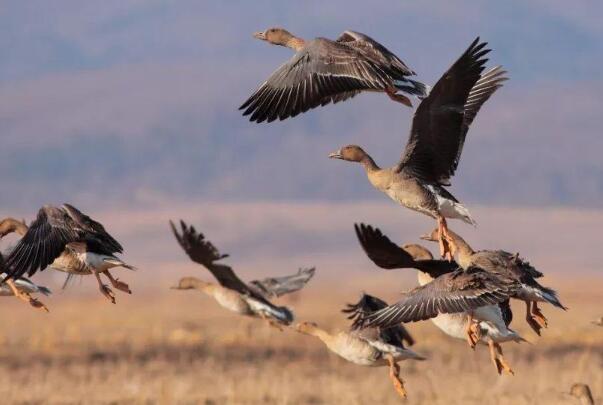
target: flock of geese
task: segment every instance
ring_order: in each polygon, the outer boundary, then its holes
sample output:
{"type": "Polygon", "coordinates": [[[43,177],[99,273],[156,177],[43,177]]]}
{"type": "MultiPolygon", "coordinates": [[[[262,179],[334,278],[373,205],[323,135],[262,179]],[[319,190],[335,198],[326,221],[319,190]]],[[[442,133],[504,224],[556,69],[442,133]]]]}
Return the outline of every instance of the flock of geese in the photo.
{"type": "MultiPolygon", "coordinates": [[[[436,228],[421,238],[438,244],[441,259],[435,259],[429,249],[419,244],[395,244],[376,227],[364,224],[354,226],[359,243],[369,259],[381,269],[416,269],[419,286],[403,294],[399,301],[390,305],[377,297],[363,293],[358,302],[343,308],[351,323],[349,330],[330,332],[311,322],[295,322],[292,309],[272,303],[275,298],[302,289],[314,275],[314,268],[302,269],[291,275],[244,282],[222,260],[226,258],[204,235],[183,221],[170,225],[177,242],[192,261],[208,269],[218,282],[212,283],[192,277],[182,278],[174,288],[180,290],[195,289],[211,296],[224,308],[242,315],[259,318],[278,328],[289,327],[320,340],[333,352],[353,363],[365,366],[387,366],[393,386],[401,396],[407,396],[398,362],[425,358],[408,348],[415,341],[402,324],[430,319],[440,329],[451,337],[466,340],[471,349],[480,344],[487,345],[497,373],[514,373],[504,356],[501,343],[525,341],[510,325],[513,316],[509,300],[525,301],[527,323],[538,336],[549,324],[538,305],[546,303],[565,310],[555,291],[540,284],[543,275],[521,256],[502,250],[477,250],[448,226],[447,219],[456,219],[475,225],[469,210],[447,190],[458,166],[467,133],[480,108],[507,80],[506,72],[499,65],[486,70],[490,49],[477,37],[431,88],[411,78],[416,74],[404,62],[378,42],[360,32],[346,31],[334,41],[324,38],[304,40],[281,28],[271,28],[254,34],[257,39],[293,49],[295,55],[275,71],[240,107],[250,120],[259,123],[290,118],[317,107],[348,100],[363,92],[380,92],[405,106],[412,107],[411,97],[420,100],[414,114],[407,144],[399,161],[390,167],[382,168],[358,145],[347,145],[330,154],[330,158],[360,163],[372,185],[399,204],[436,220],[436,228]]],[[[73,275],[94,275],[103,296],[115,304],[114,289],[130,294],[130,287],[110,273],[115,268],[135,269],[115,255],[123,253],[122,245],[105,230],[104,226],[70,204],[59,206],[43,206],[29,226],[24,221],[8,218],[0,221],[0,238],[13,232],[22,237],[4,258],[0,255],[0,269],[4,278],[0,286],[0,295],[13,295],[44,311],[49,309],[31,294],[49,295],[49,290],[26,279],[49,267],[73,275]]]]}

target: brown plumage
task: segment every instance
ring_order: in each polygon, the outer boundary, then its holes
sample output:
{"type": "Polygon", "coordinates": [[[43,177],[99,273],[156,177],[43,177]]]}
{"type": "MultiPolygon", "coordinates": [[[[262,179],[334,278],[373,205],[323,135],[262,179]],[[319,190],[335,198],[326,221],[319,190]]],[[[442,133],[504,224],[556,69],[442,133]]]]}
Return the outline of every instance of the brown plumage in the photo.
{"type": "Polygon", "coordinates": [[[272,74],[249,98],[239,109],[244,110],[243,115],[250,115],[250,121],[258,122],[280,120],[292,117],[316,107],[346,100],[364,91],[372,91],[385,92],[391,98],[406,105],[411,106],[410,100],[401,94],[395,94],[399,91],[424,98],[427,92],[426,85],[407,78],[415,74],[401,60],[382,45],[366,35],[352,31],[346,31],[334,41],[324,38],[319,38],[309,41],[296,37],[283,28],[270,28],[262,32],[254,33],[255,37],[273,44],[287,47],[296,51],[295,55],[272,74]]]}
{"type": "MultiPolygon", "coordinates": [[[[448,235],[454,247],[453,253],[456,257],[456,261],[462,268],[467,269],[478,267],[491,274],[511,279],[519,283],[520,287],[512,297],[524,301],[527,309],[526,321],[539,336],[542,328],[547,327],[548,322],[537,306],[537,302],[547,302],[561,309],[566,309],[559,300],[555,291],[538,283],[535,279],[544,276],[541,272],[537,270],[524,259],[515,254],[502,250],[487,250],[475,251],[463,238],[453,231],[448,230],[448,235]]],[[[440,239],[439,229],[435,228],[430,234],[421,236],[425,240],[436,241],[440,239]]]]}
{"type": "Polygon", "coordinates": [[[420,104],[415,113],[409,138],[401,159],[397,164],[389,168],[381,169],[363,149],[356,145],[348,145],[329,155],[329,157],[359,163],[363,166],[371,184],[401,205],[436,219],[442,231],[441,250],[443,255],[448,252],[446,236],[446,218],[456,218],[470,224],[475,224],[469,212],[444,186],[450,185],[450,178],[457,168],[465,138],[469,127],[481,107],[502,84],[506,80],[505,73],[499,66],[483,73],[487,60],[484,56],[491,50],[485,49],[486,43],[480,43],[478,37],[438,81],[428,96],[420,104]]]}
{"type": "Polygon", "coordinates": [[[218,262],[230,255],[220,253],[216,247],[192,226],[188,226],[184,221],[180,221],[181,229],[179,233],[173,222],[169,221],[172,231],[177,241],[190,259],[208,269],[217,280],[219,285],[209,283],[190,277],[182,279],[176,289],[199,289],[214,297],[221,305],[240,314],[264,318],[283,324],[290,324],[293,320],[293,313],[286,307],[280,307],[270,303],[269,298],[275,297],[301,289],[313,276],[315,269],[301,269],[295,275],[266,279],[245,283],[238,277],[230,266],[218,262]]]}

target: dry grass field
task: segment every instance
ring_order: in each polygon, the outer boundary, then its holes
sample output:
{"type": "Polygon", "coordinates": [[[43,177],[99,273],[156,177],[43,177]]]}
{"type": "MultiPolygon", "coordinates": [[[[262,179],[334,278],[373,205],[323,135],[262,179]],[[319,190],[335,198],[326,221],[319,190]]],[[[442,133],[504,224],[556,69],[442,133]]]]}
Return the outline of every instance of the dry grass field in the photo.
{"type": "MultiPolygon", "coordinates": [[[[45,300],[52,310],[50,314],[38,313],[14,299],[3,298],[0,313],[3,325],[0,335],[0,396],[2,403],[33,404],[386,404],[401,403],[391,385],[385,368],[367,368],[350,364],[327,351],[318,340],[289,330],[280,332],[260,321],[240,318],[219,308],[215,302],[195,291],[171,291],[151,288],[132,296],[118,295],[118,305],[110,305],[104,298],[72,288],[45,300]]],[[[603,328],[592,325],[589,321],[602,314],[601,278],[571,282],[551,278],[548,283],[559,288],[565,303],[571,309],[566,313],[545,306],[550,325],[540,339],[528,330],[523,319],[523,306],[516,307],[514,325],[532,344],[505,344],[505,355],[517,373],[513,376],[497,376],[484,346],[472,352],[464,342],[451,340],[428,322],[410,325],[417,342],[413,349],[429,357],[428,362],[402,362],[402,374],[409,392],[406,404],[551,404],[578,403],[565,394],[573,382],[588,382],[598,398],[603,392],[603,328]]],[[[282,301],[295,308],[299,320],[312,320],[331,329],[346,327],[346,319],[338,312],[344,303],[354,300],[363,288],[392,301],[400,289],[368,279],[355,279],[343,285],[323,282],[282,301]]]]}

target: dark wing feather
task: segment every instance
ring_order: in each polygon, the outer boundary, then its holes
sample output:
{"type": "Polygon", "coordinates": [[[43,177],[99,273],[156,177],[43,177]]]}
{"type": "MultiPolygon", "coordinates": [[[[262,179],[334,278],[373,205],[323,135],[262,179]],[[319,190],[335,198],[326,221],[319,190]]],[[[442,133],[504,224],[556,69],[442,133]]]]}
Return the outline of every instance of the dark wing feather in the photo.
{"type": "Polygon", "coordinates": [[[315,268],[309,268],[305,269],[299,269],[297,273],[289,276],[265,278],[261,280],[252,280],[249,284],[254,287],[263,295],[268,298],[273,298],[297,291],[304,287],[308,281],[312,278],[315,272],[315,268]]]}
{"type": "Polygon", "coordinates": [[[103,245],[103,249],[111,254],[119,253],[123,253],[123,248],[120,243],[116,240],[107,232],[102,224],[94,220],[87,215],[84,214],[72,205],[65,203],[63,206],[76,225],[81,229],[86,232],[98,243],[103,245]]]}
{"type": "Polygon", "coordinates": [[[191,260],[203,266],[208,269],[222,286],[236,291],[242,294],[250,296],[262,302],[268,303],[262,295],[252,289],[239,279],[230,266],[216,262],[229,256],[226,254],[221,254],[218,250],[210,241],[206,240],[202,233],[198,233],[193,226],[188,226],[184,221],[180,221],[181,227],[181,232],[180,234],[171,220],[170,225],[174,235],[179,244],[191,260]]]}
{"type": "Polygon", "coordinates": [[[500,308],[505,325],[508,326],[511,324],[513,318],[513,314],[510,305],[510,300],[508,299],[498,304],[500,308]]]}
{"type": "Polygon", "coordinates": [[[8,256],[6,265],[9,267],[8,278],[18,278],[26,274],[32,276],[36,271],[45,269],[50,264],[62,253],[68,243],[79,241],[88,233],[76,226],[65,210],[54,207],[45,206],[39,210],[37,218],[31,224],[28,230],[8,256]]]}
{"type": "Polygon", "coordinates": [[[406,170],[418,177],[444,185],[449,185],[449,179],[454,173],[458,165],[468,128],[483,104],[502,84],[506,78],[501,68],[495,68],[482,75],[487,58],[484,57],[491,51],[485,48],[486,44],[477,38],[461,56],[438,81],[429,94],[420,104],[415,113],[409,138],[397,171],[406,170]]]}
{"type": "Polygon", "coordinates": [[[371,314],[367,315],[356,321],[354,327],[358,328],[370,326],[389,327],[400,323],[413,322],[432,318],[441,313],[455,313],[469,311],[485,305],[495,305],[508,299],[517,289],[517,284],[501,280],[492,275],[477,269],[472,269],[467,271],[459,270],[441,276],[429,283],[414,289],[404,294],[402,299],[395,304],[371,314]]]}
{"type": "Polygon", "coordinates": [[[443,260],[416,260],[405,250],[395,244],[377,228],[368,225],[362,224],[355,224],[355,229],[357,237],[367,256],[379,267],[386,269],[394,269],[415,268],[425,272],[435,278],[443,274],[451,272],[459,268],[456,263],[443,260]]]}
{"type": "MultiPolygon", "coordinates": [[[[352,325],[356,324],[357,320],[367,315],[380,310],[388,306],[386,302],[376,297],[363,293],[359,301],[355,304],[348,304],[341,312],[348,314],[348,319],[352,320],[352,325]]],[[[395,326],[384,328],[377,328],[380,340],[389,344],[400,347],[404,347],[404,340],[409,346],[414,344],[415,340],[405,328],[403,325],[395,325],[395,326]]]]}
{"type": "Polygon", "coordinates": [[[343,43],[334,42],[326,39],[319,38],[310,42],[289,60],[275,71],[241,106],[245,116],[250,115],[250,121],[258,122],[280,120],[295,116],[316,107],[345,100],[364,90],[382,90],[392,85],[392,78],[382,67],[365,57],[357,50],[343,43]]]}

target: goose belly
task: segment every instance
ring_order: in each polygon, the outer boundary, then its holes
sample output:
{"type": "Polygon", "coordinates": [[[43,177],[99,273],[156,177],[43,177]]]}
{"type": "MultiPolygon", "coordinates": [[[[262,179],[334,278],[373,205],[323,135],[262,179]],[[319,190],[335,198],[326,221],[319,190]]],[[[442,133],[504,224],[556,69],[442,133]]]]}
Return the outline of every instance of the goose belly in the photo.
{"type": "MultiPolygon", "coordinates": [[[[473,315],[475,319],[479,321],[479,326],[482,334],[480,342],[485,343],[489,339],[500,343],[510,341],[521,340],[520,336],[510,329],[505,325],[499,307],[490,304],[489,306],[481,307],[475,310],[473,315]]],[[[445,333],[454,338],[466,340],[467,313],[457,313],[455,314],[440,314],[436,317],[432,318],[432,322],[445,333]]]]}
{"type": "Polygon", "coordinates": [[[214,299],[218,302],[218,304],[224,308],[239,314],[247,315],[251,315],[252,313],[248,304],[238,293],[224,289],[219,289],[221,290],[216,290],[213,294],[214,299]]]}
{"type": "Polygon", "coordinates": [[[382,360],[380,352],[364,340],[347,334],[338,334],[334,340],[325,344],[328,348],[339,356],[352,363],[363,366],[379,366],[383,364],[380,360],[382,360]]]}

